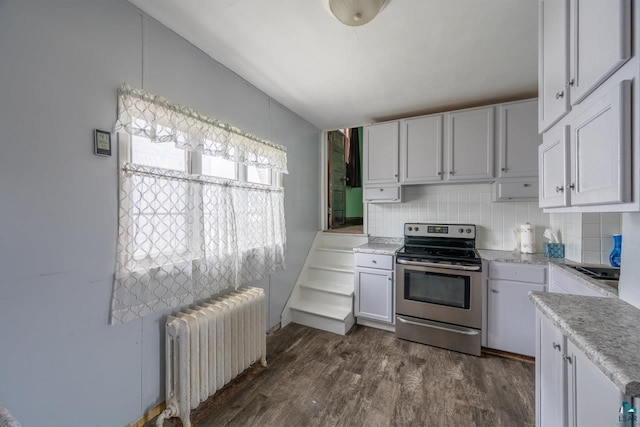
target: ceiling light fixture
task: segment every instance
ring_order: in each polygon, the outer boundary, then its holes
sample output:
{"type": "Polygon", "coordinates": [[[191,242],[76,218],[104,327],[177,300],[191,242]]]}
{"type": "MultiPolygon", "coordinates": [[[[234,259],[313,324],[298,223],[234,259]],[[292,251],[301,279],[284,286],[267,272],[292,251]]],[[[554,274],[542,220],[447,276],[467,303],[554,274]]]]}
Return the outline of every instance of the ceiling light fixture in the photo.
{"type": "Polygon", "coordinates": [[[366,24],[376,17],[386,0],[329,0],[330,10],[338,20],[346,25],[353,26],[358,26],[366,24]]]}

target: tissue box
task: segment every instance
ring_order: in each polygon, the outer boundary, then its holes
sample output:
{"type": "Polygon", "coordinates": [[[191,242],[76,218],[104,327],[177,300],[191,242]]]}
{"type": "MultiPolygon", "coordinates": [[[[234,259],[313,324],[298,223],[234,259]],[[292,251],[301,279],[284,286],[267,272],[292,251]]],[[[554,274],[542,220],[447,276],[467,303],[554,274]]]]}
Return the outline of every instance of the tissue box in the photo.
{"type": "Polygon", "coordinates": [[[544,243],[544,253],[545,257],[550,258],[564,258],[564,244],[560,243],[544,243]]]}

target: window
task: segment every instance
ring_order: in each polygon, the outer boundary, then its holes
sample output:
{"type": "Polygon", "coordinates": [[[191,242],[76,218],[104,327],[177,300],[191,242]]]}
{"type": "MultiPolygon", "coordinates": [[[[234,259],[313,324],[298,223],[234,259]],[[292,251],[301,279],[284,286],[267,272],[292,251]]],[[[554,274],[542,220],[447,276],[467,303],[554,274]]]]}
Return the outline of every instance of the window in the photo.
{"type": "Polygon", "coordinates": [[[147,166],[173,170],[186,171],[186,150],[175,148],[175,143],[171,142],[166,142],[162,143],[156,142],[152,142],[147,138],[135,135],[131,137],[131,162],[137,164],[147,166]]]}
{"type": "Polygon", "coordinates": [[[252,183],[266,185],[272,185],[271,176],[271,170],[264,168],[260,168],[253,166],[247,166],[247,182],[252,183]]]}
{"type": "Polygon", "coordinates": [[[261,139],[164,99],[125,85],[118,92],[118,120],[117,125],[120,159],[119,229],[116,268],[111,310],[111,322],[122,322],[187,305],[209,297],[227,288],[258,279],[284,268],[284,258],[286,237],[282,183],[282,173],[287,171],[286,150],[282,146],[261,139]],[[259,162],[259,167],[250,163],[259,162]]]}
{"type": "Polygon", "coordinates": [[[202,155],[202,174],[205,175],[217,177],[225,179],[238,180],[238,163],[225,159],[208,155],[202,155]]]}

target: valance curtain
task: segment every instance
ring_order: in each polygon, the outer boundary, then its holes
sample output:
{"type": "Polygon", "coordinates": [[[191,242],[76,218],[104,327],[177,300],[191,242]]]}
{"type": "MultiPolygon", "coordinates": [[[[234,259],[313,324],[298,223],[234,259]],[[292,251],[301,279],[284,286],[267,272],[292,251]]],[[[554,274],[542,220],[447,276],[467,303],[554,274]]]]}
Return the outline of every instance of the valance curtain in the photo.
{"type": "Polygon", "coordinates": [[[174,142],[176,147],[199,152],[256,167],[269,168],[282,173],[288,173],[287,164],[286,148],[282,146],[247,133],[228,124],[221,123],[215,119],[206,116],[188,107],[178,105],[161,96],[153,95],[143,90],[124,84],[118,89],[118,116],[115,131],[124,131],[132,135],[143,136],[155,142],[174,142]]]}
{"type": "MultiPolygon", "coordinates": [[[[236,288],[241,284],[261,278],[285,268],[286,229],[285,225],[283,189],[224,180],[212,177],[125,163],[120,167],[119,220],[116,270],[111,308],[111,323],[126,322],[149,314],[187,305],[209,297],[230,287],[236,288]]],[[[124,114],[119,114],[118,127],[126,131],[163,132],[162,138],[179,135],[165,124],[136,128],[123,122],[124,114]]],[[[202,145],[196,143],[194,138],[183,137],[184,141],[195,141],[184,148],[199,150],[202,145]]],[[[129,116],[129,121],[150,123],[151,116],[143,117],[129,116]]],[[[278,161],[286,168],[286,152],[278,161]]],[[[159,111],[154,106],[140,111],[159,111]]]]}

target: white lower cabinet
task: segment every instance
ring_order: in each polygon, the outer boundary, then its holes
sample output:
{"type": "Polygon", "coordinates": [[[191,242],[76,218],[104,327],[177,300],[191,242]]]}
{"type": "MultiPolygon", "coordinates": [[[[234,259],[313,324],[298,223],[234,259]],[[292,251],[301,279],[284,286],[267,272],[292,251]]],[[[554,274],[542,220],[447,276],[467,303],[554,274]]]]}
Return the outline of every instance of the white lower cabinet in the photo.
{"type": "Polygon", "coordinates": [[[393,271],[393,256],[386,255],[356,254],[355,285],[355,316],[359,318],[367,319],[390,324],[394,323],[394,305],[393,296],[394,292],[393,271]]]}
{"type": "Polygon", "coordinates": [[[556,328],[551,321],[538,311],[536,315],[538,326],[536,357],[536,427],[559,426],[577,427],[604,426],[619,426],[618,412],[623,403],[627,400],[625,396],[609,378],[579,349],[556,328]]]}
{"type": "Polygon", "coordinates": [[[487,347],[504,351],[531,356],[535,356],[535,309],[529,300],[528,295],[529,291],[545,292],[546,288],[546,266],[540,265],[529,265],[513,263],[491,262],[489,272],[487,307],[487,347]]]}
{"type": "Polygon", "coordinates": [[[489,280],[488,313],[487,318],[488,324],[487,343],[488,347],[519,354],[535,356],[535,309],[528,298],[528,291],[545,292],[545,285],[501,280],[489,280]]]}
{"type": "Polygon", "coordinates": [[[574,278],[572,274],[563,270],[559,267],[553,266],[551,269],[550,275],[549,292],[589,296],[603,297],[604,295],[590,288],[583,284],[578,280],[574,278]]]}

